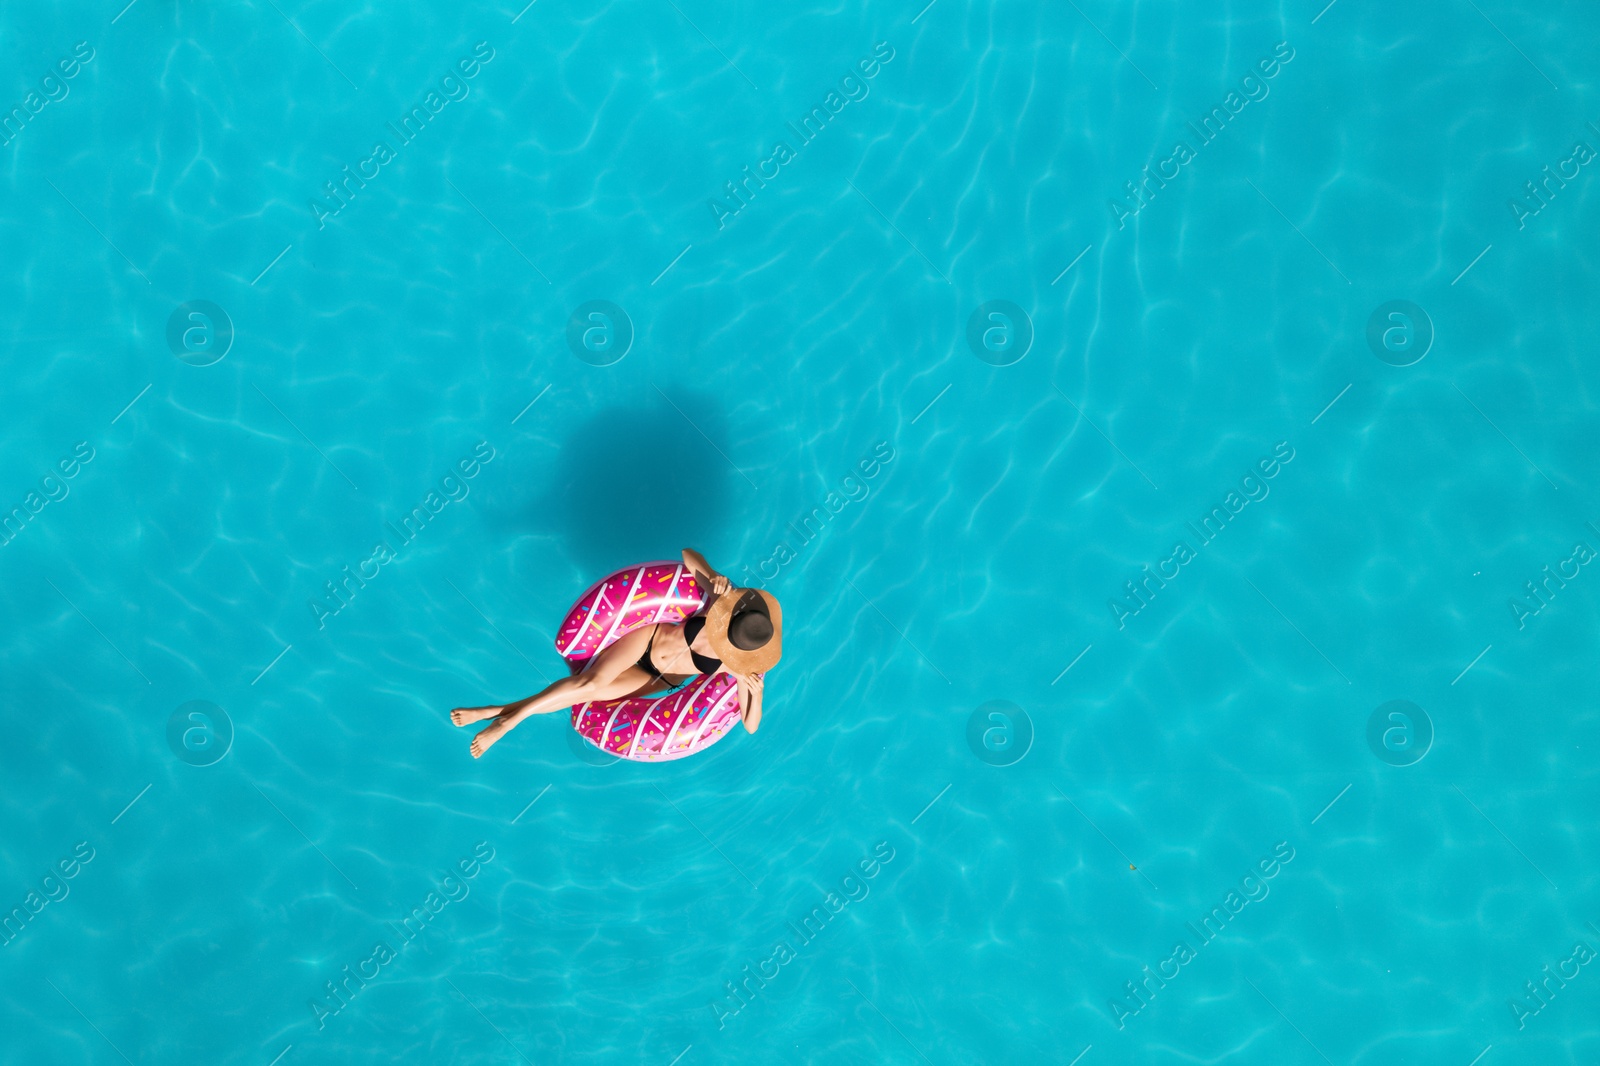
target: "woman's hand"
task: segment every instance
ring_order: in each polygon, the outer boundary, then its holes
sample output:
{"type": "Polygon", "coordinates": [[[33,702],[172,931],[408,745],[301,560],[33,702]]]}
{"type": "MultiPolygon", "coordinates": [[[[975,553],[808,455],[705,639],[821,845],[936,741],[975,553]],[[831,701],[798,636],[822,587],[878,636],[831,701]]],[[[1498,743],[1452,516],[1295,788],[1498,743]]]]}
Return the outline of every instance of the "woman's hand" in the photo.
{"type": "Polygon", "coordinates": [[[711,566],[699,552],[685,548],[682,553],[683,563],[694,575],[701,587],[707,591],[707,605],[718,596],[723,594],[733,587],[731,582],[711,566]]]}
{"type": "Polygon", "coordinates": [[[748,733],[754,733],[759,726],[762,712],[761,708],[763,689],[763,678],[761,673],[754,673],[747,675],[735,675],[739,689],[741,719],[748,733]]]}

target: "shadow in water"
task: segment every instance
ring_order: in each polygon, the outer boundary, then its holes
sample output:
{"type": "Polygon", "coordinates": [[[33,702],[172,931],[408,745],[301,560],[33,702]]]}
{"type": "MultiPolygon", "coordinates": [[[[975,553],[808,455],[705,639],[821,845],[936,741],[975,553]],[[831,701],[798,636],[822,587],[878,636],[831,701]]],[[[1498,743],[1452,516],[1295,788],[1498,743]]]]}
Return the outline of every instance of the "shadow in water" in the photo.
{"type": "MultiPolygon", "coordinates": [[[[729,513],[728,493],[738,474],[676,409],[657,395],[655,405],[601,410],[570,432],[551,465],[549,481],[534,493],[529,518],[562,538],[572,559],[587,573],[599,575],[638,561],[675,558],[683,547],[701,547],[721,528],[729,513]]],[[[672,400],[713,440],[726,440],[726,420],[708,397],[668,390],[672,400]]]]}

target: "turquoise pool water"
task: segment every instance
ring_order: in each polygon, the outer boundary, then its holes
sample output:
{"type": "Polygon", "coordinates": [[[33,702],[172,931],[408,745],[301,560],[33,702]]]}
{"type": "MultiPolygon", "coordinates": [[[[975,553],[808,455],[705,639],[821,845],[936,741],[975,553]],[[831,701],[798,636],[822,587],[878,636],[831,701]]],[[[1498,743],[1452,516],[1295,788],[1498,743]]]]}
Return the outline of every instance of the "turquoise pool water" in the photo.
{"type": "Polygon", "coordinates": [[[1167,5],[562,3],[348,5],[285,0],[229,5],[7,4],[0,16],[5,417],[0,423],[4,700],[0,1060],[33,1063],[936,1063],[1590,1064],[1600,1060],[1600,893],[1596,876],[1597,398],[1597,16],[1581,5],[1167,5]],[[783,600],[786,658],[768,677],[764,725],[675,764],[606,763],[575,747],[564,715],[532,719],[475,762],[449,708],[528,695],[562,670],[550,640],[568,604],[606,571],[689,547],[783,600]]]}

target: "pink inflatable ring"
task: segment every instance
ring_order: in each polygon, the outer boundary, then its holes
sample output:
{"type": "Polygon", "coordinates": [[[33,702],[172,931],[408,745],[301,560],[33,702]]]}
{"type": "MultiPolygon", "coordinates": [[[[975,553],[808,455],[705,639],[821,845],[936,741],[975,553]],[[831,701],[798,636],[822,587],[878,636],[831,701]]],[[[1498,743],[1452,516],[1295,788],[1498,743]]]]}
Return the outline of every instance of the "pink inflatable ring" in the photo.
{"type": "MultiPolygon", "coordinates": [[[[689,756],[716,743],[741,719],[736,681],[727,672],[697,677],[681,689],[661,697],[640,697],[576,704],[571,709],[571,727],[592,744],[614,757],[637,761],[669,761],[689,756]]],[[[593,584],[567,613],[557,633],[555,647],[576,675],[591,657],[632,631],[656,623],[678,624],[698,611],[706,599],[692,572],[680,563],[650,562],[620,570],[593,584]]]]}

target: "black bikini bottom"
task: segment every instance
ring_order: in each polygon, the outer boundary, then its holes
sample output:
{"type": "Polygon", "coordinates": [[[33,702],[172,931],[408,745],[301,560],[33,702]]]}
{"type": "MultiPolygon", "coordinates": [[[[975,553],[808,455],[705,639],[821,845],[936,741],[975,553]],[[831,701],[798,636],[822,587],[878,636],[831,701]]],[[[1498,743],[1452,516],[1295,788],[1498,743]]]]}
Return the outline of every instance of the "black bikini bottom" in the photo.
{"type": "MultiPolygon", "coordinates": [[[[653,646],[654,632],[647,646],[646,650],[636,664],[640,668],[647,672],[653,679],[664,680],[664,675],[651,663],[651,653],[653,646]]],[[[687,676],[683,681],[671,686],[668,691],[672,691],[682,687],[699,674],[687,676]]]]}

